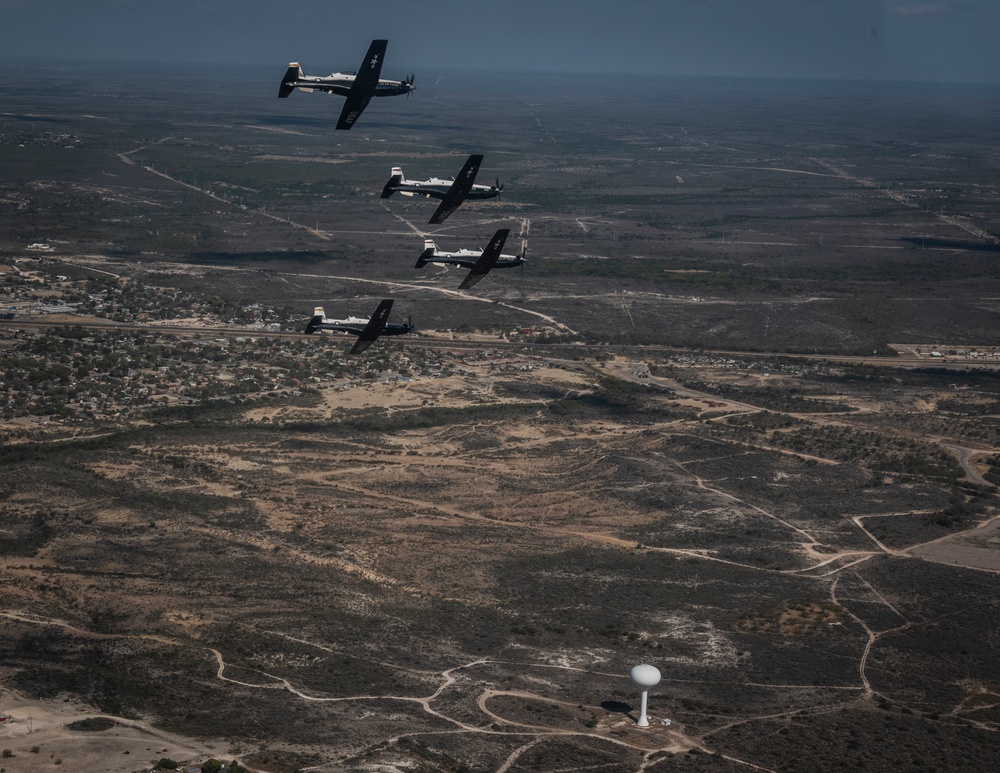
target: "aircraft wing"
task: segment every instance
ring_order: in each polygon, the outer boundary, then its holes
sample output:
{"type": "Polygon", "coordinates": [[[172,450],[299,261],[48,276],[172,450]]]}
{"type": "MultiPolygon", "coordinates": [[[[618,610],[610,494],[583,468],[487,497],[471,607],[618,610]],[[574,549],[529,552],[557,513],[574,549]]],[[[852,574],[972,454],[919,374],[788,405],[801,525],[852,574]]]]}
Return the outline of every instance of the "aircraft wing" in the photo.
{"type": "Polygon", "coordinates": [[[374,95],[378,83],[387,46],[387,40],[373,40],[357,74],[348,94],[336,127],[339,131],[350,129],[367,106],[374,95]]]}
{"type": "Polygon", "coordinates": [[[437,209],[430,219],[428,224],[441,224],[453,212],[459,207],[471,189],[473,185],[480,166],[483,160],[483,155],[473,153],[468,159],[459,174],[446,193],[437,209]]]}
{"type": "Polygon", "coordinates": [[[393,304],[393,299],[384,299],[380,303],[375,312],[359,335],[358,339],[350,351],[350,354],[360,353],[370,346],[384,332],[389,314],[393,304]]]}
{"type": "Polygon", "coordinates": [[[376,339],[372,339],[368,340],[359,338],[348,352],[348,354],[357,354],[363,352],[373,344],[376,339]]]}
{"type": "Polygon", "coordinates": [[[510,229],[498,229],[488,246],[484,249],[479,258],[459,287],[459,289],[469,289],[481,279],[495,266],[510,232],[510,229]]]}
{"type": "Polygon", "coordinates": [[[472,287],[482,279],[486,274],[486,272],[478,273],[470,272],[459,286],[458,289],[464,290],[472,287]]]}

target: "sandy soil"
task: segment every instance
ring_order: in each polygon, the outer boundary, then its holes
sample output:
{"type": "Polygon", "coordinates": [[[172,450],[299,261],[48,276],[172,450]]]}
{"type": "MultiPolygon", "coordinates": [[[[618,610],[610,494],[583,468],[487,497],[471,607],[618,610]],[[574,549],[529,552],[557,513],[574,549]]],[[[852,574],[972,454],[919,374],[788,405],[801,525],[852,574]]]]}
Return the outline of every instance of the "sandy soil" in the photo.
{"type": "MultiPolygon", "coordinates": [[[[295,420],[330,418],[337,409],[354,410],[368,408],[380,408],[392,411],[446,405],[453,408],[465,407],[487,401],[491,403],[503,402],[516,403],[524,401],[518,398],[500,399],[494,392],[496,382],[510,378],[504,374],[485,371],[473,379],[461,375],[435,379],[422,379],[409,382],[393,382],[323,388],[323,403],[315,408],[262,407],[246,411],[245,419],[255,421],[280,419],[295,420]]],[[[590,391],[593,382],[582,374],[555,368],[539,367],[532,372],[535,382],[574,391],[590,391]]]]}
{"type": "Polygon", "coordinates": [[[0,760],[0,765],[10,773],[31,773],[56,770],[79,771],[102,771],[108,773],[131,773],[149,766],[164,756],[179,762],[199,763],[210,757],[228,760],[233,756],[225,746],[209,746],[155,730],[146,723],[112,717],[117,724],[109,730],[92,732],[70,730],[66,726],[82,719],[102,716],[92,708],[68,698],[59,698],[47,701],[29,700],[9,690],[0,688],[0,715],[9,718],[0,725],[0,746],[11,751],[13,756],[0,760]]]}
{"type": "Polygon", "coordinates": [[[912,555],[931,561],[1000,572],[1000,518],[995,518],[978,528],[947,538],[913,548],[908,551],[912,555]]]}

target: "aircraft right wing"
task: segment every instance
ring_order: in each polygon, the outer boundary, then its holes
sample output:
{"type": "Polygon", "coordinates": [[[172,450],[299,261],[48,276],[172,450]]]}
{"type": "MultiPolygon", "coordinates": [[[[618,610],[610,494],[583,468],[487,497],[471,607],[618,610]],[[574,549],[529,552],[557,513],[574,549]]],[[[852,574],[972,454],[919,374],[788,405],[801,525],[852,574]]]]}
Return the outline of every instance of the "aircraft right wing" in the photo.
{"type": "Polygon", "coordinates": [[[485,248],[467,276],[460,285],[458,289],[467,289],[473,286],[481,279],[495,266],[510,232],[510,229],[499,229],[495,234],[489,245],[485,248]]]}
{"type": "Polygon", "coordinates": [[[446,193],[441,203],[429,221],[429,224],[441,224],[453,212],[459,207],[472,187],[484,157],[480,154],[472,154],[468,159],[459,174],[446,193]]]}
{"type": "Polygon", "coordinates": [[[348,94],[336,127],[339,131],[350,129],[367,106],[374,95],[378,83],[387,45],[388,40],[373,40],[352,85],[348,94]]]}
{"type": "Polygon", "coordinates": [[[359,335],[357,340],[349,353],[354,354],[362,352],[375,342],[380,335],[384,332],[389,314],[393,304],[393,299],[384,299],[379,304],[375,312],[359,335]]]}
{"type": "Polygon", "coordinates": [[[435,249],[432,247],[427,247],[418,258],[414,267],[418,269],[423,267],[435,256],[435,249]]]}

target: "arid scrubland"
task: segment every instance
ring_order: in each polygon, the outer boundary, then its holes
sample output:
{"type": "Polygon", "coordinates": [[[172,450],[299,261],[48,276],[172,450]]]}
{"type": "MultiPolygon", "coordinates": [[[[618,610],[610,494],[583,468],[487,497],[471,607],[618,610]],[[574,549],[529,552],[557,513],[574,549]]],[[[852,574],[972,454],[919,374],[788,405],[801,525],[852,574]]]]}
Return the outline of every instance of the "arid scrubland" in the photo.
{"type": "Polygon", "coordinates": [[[832,126],[851,88],[829,85],[822,100],[803,85],[750,83],[736,95],[672,81],[651,105],[629,89],[558,101],[480,105],[471,138],[454,128],[475,83],[457,78],[450,93],[428,87],[408,103],[414,123],[379,127],[378,113],[333,148],[321,99],[294,117],[239,90],[177,101],[180,82],[166,72],[150,79],[151,91],[97,110],[87,76],[63,89],[60,103],[8,84],[11,114],[0,118],[0,153],[10,172],[0,184],[0,439],[0,697],[2,766],[11,771],[148,769],[162,758],[200,764],[211,756],[266,771],[667,771],[980,770],[1000,753],[997,590],[1000,562],[996,237],[994,159],[979,140],[992,125],[974,100],[961,103],[965,134],[940,133],[955,115],[911,109],[896,91],[867,120],[832,126]],[[449,221],[448,239],[476,244],[504,220],[529,238],[528,263],[457,294],[457,271],[412,272],[428,210],[421,202],[376,203],[390,165],[445,166],[472,140],[507,184],[501,202],[464,208],[449,221]],[[391,295],[419,332],[350,359],[345,339],[297,334],[314,305],[361,314],[391,295]],[[629,667],[652,662],[664,676],[650,696],[651,728],[637,729],[629,667]],[[595,102],[637,117],[632,124],[594,119],[595,102]]]}

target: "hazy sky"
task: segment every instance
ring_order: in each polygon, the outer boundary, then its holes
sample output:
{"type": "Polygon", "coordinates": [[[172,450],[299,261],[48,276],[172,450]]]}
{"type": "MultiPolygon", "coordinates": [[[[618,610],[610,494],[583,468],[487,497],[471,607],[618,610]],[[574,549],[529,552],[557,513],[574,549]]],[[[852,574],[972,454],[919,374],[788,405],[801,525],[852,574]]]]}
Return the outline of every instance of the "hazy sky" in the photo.
{"type": "Polygon", "coordinates": [[[390,39],[384,75],[391,78],[411,71],[461,69],[702,75],[775,76],[1000,82],[1000,0],[492,0],[196,0],[0,0],[0,56],[42,62],[53,58],[68,59],[282,65],[291,60],[302,61],[308,74],[356,69],[369,41],[377,36],[390,39]]]}

